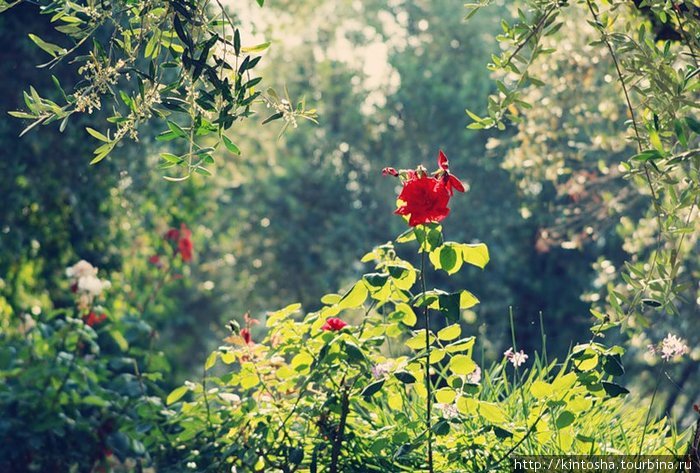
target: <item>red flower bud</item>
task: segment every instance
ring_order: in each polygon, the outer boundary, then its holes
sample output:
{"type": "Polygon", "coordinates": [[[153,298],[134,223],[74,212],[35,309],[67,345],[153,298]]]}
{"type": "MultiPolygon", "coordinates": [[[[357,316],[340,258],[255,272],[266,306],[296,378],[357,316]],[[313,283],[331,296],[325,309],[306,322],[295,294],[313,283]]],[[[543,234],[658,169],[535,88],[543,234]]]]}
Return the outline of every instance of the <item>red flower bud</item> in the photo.
{"type": "Polygon", "coordinates": [[[241,337],[242,337],[246,344],[250,344],[252,343],[252,339],[250,331],[248,328],[243,328],[240,332],[241,337]]]}

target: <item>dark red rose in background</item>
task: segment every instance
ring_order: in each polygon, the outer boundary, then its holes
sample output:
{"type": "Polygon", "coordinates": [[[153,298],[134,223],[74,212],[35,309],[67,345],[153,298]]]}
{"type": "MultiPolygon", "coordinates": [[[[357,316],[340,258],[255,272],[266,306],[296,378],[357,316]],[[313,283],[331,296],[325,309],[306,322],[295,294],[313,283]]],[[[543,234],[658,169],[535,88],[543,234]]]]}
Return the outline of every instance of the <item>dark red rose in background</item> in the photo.
{"type": "Polygon", "coordinates": [[[171,228],[165,233],[164,238],[167,240],[176,241],[178,240],[180,235],[178,230],[174,228],[171,228]]]}
{"type": "Polygon", "coordinates": [[[251,344],[252,340],[251,334],[249,329],[247,328],[243,328],[240,332],[241,337],[242,337],[246,344],[251,344]]]}
{"type": "Polygon", "coordinates": [[[156,254],[157,255],[151,255],[153,256],[149,257],[149,261],[151,264],[158,265],[160,264],[160,256],[156,254]]]}
{"type": "Polygon", "coordinates": [[[448,215],[450,210],[447,206],[449,202],[450,196],[448,189],[442,180],[431,177],[425,176],[416,177],[405,182],[403,189],[398,198],[401,202],[399,208],[394,212],[399,215],[409,216],[409,225],[413,227],[423,224],[442,221],[448,215]]]}
{"type": "Polygon", "coordinates": [[[88,326],[93,327],[105,321],[108,315],[104,314],[95,314],[94,312],[90,311],[88,314],[83,316],[84,321],[88,326]]]}
{"type": "Polygon", "coordinates": [[[321,328],[321,330],[326,331],[338,331],[347,326],[347,323],[340,319],[335,317],[332,317],[327,319],[325,323],[321,328]]]}
{"type": "Polygon", "coordinates": [[[179,232],[178,246],[178,250],[184,262],[188,262],[191,261],[193,253],[193,245],[191,237],[191,232],[189,228],[183,223],[179,232]]]}

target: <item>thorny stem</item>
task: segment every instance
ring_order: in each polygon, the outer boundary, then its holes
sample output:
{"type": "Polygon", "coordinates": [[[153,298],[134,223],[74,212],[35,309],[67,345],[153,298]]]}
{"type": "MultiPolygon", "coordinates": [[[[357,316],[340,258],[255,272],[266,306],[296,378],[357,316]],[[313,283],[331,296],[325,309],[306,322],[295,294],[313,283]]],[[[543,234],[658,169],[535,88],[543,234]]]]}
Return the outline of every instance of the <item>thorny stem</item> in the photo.
{"type": "MultiPolygon", "coordinates": [[[[425,363],[425,376],[427,396],[426,397],[426,418],[427,436],[428,458],[428,472],[434,473],[432,442],[431,413],[431,404],[432,398],[430,372],[430,337],[429,310],[425,300],[423,300],[424,308],[425,332],[425,344],[426,348],[425,363]]],[[[424,299],[426,292],[425,261],[426,252],[424,248],[421,254],[421,278],[422,292],[424,299]]]]}

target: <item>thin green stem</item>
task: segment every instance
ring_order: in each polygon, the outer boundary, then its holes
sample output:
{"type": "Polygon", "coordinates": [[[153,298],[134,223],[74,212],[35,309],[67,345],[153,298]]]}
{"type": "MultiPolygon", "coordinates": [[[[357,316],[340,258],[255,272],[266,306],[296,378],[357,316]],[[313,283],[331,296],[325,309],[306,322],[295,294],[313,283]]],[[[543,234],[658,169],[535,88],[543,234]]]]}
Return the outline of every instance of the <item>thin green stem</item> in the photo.
{"type": "Polygon", "coordinates": [[[643,447],[648,427],[649,421],[652,411],[653,406],[658,390],[662,373],[664,373],[665,359],[657,374],[655,386],[651,399],[648,410],[646,415],[644,427],[641,438],[639,448],[637,455],[638,456],[642,454],[643,447]]]}
{"type": "MultiPolygon", "coordinates": [[[[430,372],[430,336],[429,311],[428,304],[423,300],[424,307],[425,335],[425,344],[426,348],[425,361],[425,378],[427,395],[426,396],[426,417],[427,437],[428,459],[428,472],[434,473],[432,441],[431,413],[432,395],[430,372]]],[[[425,299],[426,289],[425,262],[426,252],[424,248],[421,254],[421,282],[423,298],[425,299]]]]}

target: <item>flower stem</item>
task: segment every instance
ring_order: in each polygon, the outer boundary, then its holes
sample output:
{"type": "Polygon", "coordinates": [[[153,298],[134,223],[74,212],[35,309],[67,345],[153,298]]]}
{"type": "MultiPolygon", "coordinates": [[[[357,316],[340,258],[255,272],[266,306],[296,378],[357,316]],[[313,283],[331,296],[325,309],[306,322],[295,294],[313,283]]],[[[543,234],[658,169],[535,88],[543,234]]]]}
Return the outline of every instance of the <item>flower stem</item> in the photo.
{"type": "Polygon", "coordinates": [[[426,417],[427,437],[428,459],[428,472],[434,473],[433,460],[432,439],[431,416],[431,408],[432,394],[430,374],[430,336],[429,311],[428,306],[425,300],[426,288],[425,265],[425,258],[426,252],[424,248],[421,254],[421,280],[424,308],[425,332],[425,342],[426,350],[425,361],[426,397],[426,417]]]}

